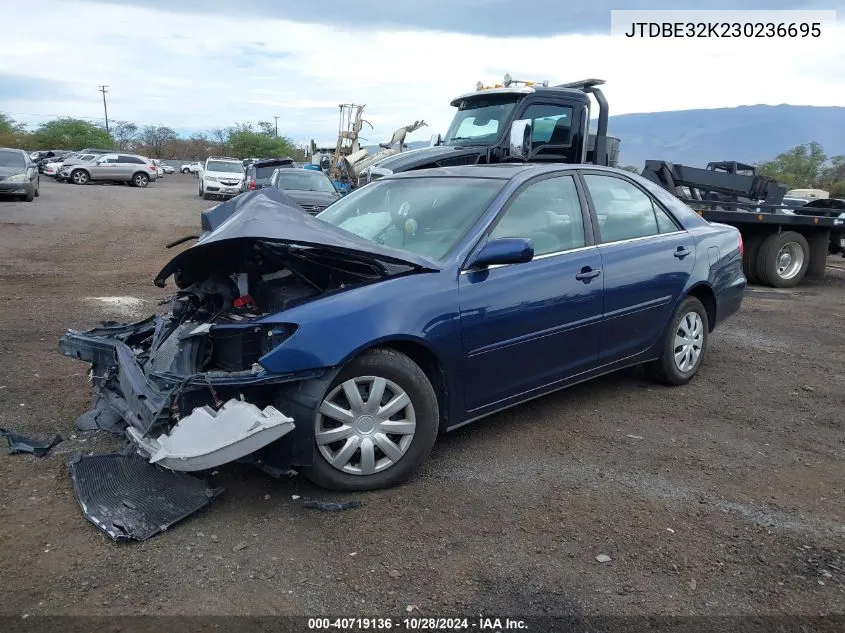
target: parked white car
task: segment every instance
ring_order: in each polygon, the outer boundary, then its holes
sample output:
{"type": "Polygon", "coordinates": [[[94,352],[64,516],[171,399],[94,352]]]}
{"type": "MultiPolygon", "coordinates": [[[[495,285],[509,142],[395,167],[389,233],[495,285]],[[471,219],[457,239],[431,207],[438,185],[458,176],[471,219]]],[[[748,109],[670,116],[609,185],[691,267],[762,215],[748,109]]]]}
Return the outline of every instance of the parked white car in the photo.
{"type": "Polygon", "coordinates": [[[173,167],[169,165],[164,164],[163,163],[162,168],[165,174],[173,174],[175,171],[174,167],[173,167]]]}
{"type": "Polygon", "coordinates": [[[180,173],[191,173],[196,175],[202,168],[202,162],[194,162],[187,164],[183,164],[180,169],[180,173]]]}
{"type": "Polygon", "coordinates": [[[228,157],[209,157],[198,173],[199,181],[198,195],[206,200],[215,197],[230,198],[240,194],[245,174],[243,164],[240,159],[228,157]]]}
{"type": "Polygon", "coordinates": [[[59,158],[54,161],[48,163],[44,165],[43,171],[43,175],[50,176],[55,178],[58,174],[62,165],[64,162],[65,158],[59,158]]]}

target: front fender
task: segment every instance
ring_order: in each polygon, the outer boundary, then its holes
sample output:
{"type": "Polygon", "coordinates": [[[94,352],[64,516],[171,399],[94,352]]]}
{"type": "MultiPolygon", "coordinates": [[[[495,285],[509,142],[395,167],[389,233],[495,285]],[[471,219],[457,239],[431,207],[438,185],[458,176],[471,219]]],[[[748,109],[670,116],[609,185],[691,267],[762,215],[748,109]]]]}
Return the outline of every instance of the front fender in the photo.
{"type": "Polygon", "coordinates": [[[460,340],[457,283],[454,276],[446,270],[434,273],[419,273],[391,279],[327,296],[264,319],[264,323],[292,323],[298,327],[293,334],[259,360],[260,364],[269,371],[282,373],[339,366],[362,350],[388,340],[412,341],[423,345],[440,358],[459,348],[460,340]]]}

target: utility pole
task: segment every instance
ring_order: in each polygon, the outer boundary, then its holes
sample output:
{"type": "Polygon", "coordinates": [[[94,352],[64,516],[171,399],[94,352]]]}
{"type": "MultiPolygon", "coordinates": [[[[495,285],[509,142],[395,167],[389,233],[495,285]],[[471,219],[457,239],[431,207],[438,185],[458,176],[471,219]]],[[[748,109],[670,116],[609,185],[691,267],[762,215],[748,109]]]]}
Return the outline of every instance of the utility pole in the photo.
{"type": "Polygon", "coordinates": [[[103,95],[103,99],[105,119],[105,123],[107,134],[109,133],[109,123],[107,110],[106,97],[106,93],[109,86],[105,85],[101,85],[99,88],[103,95]]]}
{"type": "Polygon", "coordinates": [[[275,122],[275,137],[278,138],[278,122],[279,116],[274,116],[275,122]]]}

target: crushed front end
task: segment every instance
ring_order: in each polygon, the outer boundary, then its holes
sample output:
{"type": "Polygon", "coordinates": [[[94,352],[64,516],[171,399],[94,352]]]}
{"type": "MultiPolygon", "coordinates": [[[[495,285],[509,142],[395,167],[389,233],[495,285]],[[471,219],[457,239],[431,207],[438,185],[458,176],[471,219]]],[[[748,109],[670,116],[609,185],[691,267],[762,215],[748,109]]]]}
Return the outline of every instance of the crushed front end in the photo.
{"type": "Polygon", "coordinates": [[[261,322],[263,317],[319,293],[278,272],[251,278],[249,274],[215,274],[200,282],[188,286],[169,299],[170,312],[130,324],[107,323],[86,332],[70,330],[60,339],[59,348],[63,354],[91,364],[90,378],[94,391],[93,407],[76,420],[77,427],[84,430],[102,429],[125,434],[150,461],[176,471],[205,470],[243,458],[278,440],[296,428],[291,414],[276,408],[283,384],[319,377],[322,371],[281,374],[268,371],[259,364],[260,358],[283,342],[296,328],[286,324],[261,322]],[[258,296],[265,305],[260,309],[250,292],[258,296]]]}

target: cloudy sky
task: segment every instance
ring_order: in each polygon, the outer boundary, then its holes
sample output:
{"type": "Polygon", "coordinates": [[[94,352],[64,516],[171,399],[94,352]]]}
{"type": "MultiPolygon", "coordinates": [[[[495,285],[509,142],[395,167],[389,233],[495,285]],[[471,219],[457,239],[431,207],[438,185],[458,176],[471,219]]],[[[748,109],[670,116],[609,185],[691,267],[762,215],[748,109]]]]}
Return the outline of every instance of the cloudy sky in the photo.
{"type": "MultiPolygon", "coordinates": [[[[339,103],[366,103],[367,142],[384,142],[395,128],[423,118],[430,124],[407,140],[424,140],[436,132],[445,132],[453,113],[449,100],[473,89],[476,82],[495,83],[508,71],[515,78],[561,82],[591,77],[605,78],[611,114],[758,104],[845,105],[845,0],[823,3],[799,0],[709,0],[707,8],[816,10],[838,9],[839,22],[824,25],[821,39],[633,40],[610,34],[610,8],[696,8],[703,3],[686,0],[592,0],[591,4],[556,0],[323,0],[319,2],[204,0],[151,2],[147,0],[64,0],[60,10],[51,2],[27,4],[27,28],[3,30],[0,45],[0,111],[30,125],[62,114],[101,121],[103,109],[99,84],[108,84],[109,117],[194,131],[279,116],[279,131],[301,141],[335,142],[339,103]]],[[[0,14],[22,11],[18,0],[0,0],[0,14]]]]}

